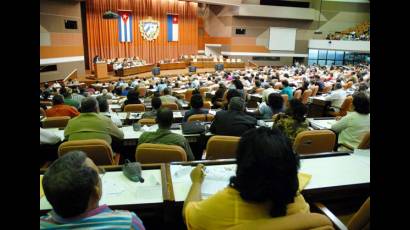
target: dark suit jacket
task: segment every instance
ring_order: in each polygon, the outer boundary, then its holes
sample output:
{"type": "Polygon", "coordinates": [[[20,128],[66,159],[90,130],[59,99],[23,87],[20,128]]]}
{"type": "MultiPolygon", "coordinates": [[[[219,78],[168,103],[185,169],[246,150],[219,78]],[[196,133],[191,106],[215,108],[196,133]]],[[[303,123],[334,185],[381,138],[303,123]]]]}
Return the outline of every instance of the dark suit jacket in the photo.
{"type": "Polygon", "coordinates": [[[240,136],[246,131],[252,128],[255,128],[257,123],[257,119],[242,112],[236,111],[228,111],[222,110],[217,112],[214,120],[210,128],[210,130],[213,134],[222,135],[240,136]]]}

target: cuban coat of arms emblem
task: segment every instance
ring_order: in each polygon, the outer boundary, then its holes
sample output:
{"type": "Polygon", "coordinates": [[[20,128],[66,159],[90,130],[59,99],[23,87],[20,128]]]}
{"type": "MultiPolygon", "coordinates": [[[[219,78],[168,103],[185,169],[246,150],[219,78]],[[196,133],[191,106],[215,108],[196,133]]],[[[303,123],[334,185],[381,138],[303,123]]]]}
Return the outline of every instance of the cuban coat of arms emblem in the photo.
{"type": "Polygon", "coordinates": [[[159,34],[160,26],[160,22],[149,18],[150,19],[145,19],[140,21],[139,24],[140,31],[142,35],[143,38],[149,41],[151,41],[157,38],[159,34]]]}

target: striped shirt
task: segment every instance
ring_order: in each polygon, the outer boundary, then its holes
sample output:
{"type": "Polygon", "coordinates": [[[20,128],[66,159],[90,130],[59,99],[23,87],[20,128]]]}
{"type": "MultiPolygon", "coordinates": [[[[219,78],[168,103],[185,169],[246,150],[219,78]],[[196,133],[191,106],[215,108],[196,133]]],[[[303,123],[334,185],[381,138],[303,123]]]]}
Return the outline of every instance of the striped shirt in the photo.
{"type": "Polygon", "coordinates": [[[68,218],[63,218],[59,216],[53,211],[49,212],[47,215],[40,217],[40,229],[123,229],[146,230],[142,222],[135,213],[127,211],[111,210],[107,205],[103,205],[99,207],[86,213],[80,217],[68,218]]]}

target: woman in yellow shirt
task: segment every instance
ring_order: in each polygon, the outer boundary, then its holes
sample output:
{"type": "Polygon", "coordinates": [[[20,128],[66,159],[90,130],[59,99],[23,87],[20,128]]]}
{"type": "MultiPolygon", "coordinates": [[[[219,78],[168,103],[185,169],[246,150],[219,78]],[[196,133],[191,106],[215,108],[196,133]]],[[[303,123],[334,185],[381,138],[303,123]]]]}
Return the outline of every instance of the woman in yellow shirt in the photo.
{"type": "Polygon", "coordinates": [[[299,157],[293,153],[289,139],[277,128],[271,129],[264,127],[252,129],[243,134],[240,140],[237,153],[237,168],[236,175],[230,179],[229,186],[205,200],[201,201],[201,186],[204,179],[203,165],[198,165],[191,173],[192,186],[184,203],[183,214],[188,229],[225,229],[254,220],[266,219],[299,213],[309,213],[309,206],[298,191],[299,183],[298,179],[299,157]]]}

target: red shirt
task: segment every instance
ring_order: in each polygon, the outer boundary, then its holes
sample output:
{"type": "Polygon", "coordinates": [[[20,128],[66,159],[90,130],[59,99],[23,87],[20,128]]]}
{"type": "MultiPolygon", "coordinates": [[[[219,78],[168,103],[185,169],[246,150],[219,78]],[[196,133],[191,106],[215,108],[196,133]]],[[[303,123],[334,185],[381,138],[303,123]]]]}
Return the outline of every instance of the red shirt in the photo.
{"type": "Polygon", "coordinates": [[[76,108],[68,105],[62,104],[58,105],[56,105],[51,108],[46,110],[46,116],[48,117],[63,116],[67,116],[74,117],[80,114],[76,108]]]}

